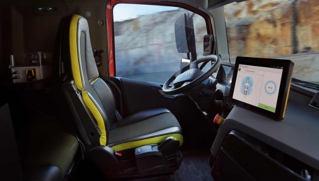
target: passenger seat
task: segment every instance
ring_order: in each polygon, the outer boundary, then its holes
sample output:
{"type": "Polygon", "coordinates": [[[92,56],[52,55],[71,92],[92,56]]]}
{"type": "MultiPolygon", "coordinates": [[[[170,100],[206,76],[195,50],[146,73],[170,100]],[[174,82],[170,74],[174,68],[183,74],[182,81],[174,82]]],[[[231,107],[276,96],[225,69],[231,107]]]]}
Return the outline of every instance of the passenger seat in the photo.
{"type": "Polygon", "coordinates": [[[32,181],[36,180],[47,181],[60,181],[67,175],[71,172],[74,165],[76,161],[74,161],[76,153],[79,152],[79,146],[77,138],[71,134],[68,133],[62,128],[54,121],[40,120],[40,119],[33,122],[33,124],[25,128],[27,130],[24,134],[25,139],[23,141],[23,160],[24,180],[28,180],[32,181]]]}

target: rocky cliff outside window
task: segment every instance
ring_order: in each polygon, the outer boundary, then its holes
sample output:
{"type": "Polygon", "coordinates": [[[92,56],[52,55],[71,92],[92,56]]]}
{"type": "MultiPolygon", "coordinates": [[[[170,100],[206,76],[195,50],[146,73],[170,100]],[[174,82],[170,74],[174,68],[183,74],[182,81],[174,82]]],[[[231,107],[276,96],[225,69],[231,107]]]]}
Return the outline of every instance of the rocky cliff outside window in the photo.
{"type": "MultiPolygon", "coordinates": [[[[176,48],[174,28],[175,21],[184,13],[194,13],[182,8],[168,6],[148,5],[126,4],[119,4],[114,7],[113,15],[114,19],[115,62],[116,68],[116,76],[124,77],[146,81],[149,81],[159,83],[163,83],[174,73],[180,69],[181,62],[183,58],[187,58],[186,54],[178,53],[176,48]]],[[[206,23],[203,17],[196,14],[193,17],[196,45],[197,58],[203,57],[203,38],[207,33],[206,23]]]]}

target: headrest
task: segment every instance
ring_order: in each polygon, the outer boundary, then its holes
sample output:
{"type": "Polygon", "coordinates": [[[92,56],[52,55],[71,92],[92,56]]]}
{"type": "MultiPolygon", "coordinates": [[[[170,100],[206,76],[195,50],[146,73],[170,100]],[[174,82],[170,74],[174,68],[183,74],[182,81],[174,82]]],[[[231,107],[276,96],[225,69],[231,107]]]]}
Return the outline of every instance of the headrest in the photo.
{"type": "Polygon", "coordinates": [[[98,77],[99,73],[96,65],[93,53],[90,39],[89,28],[88,23],[86,19],[78,15],[73,15],[71,19],[69,37],[71,62],[71,66],[74,80],[76,85],[79,90],[84,90],[89,81],[94,79],[98,77]]]}

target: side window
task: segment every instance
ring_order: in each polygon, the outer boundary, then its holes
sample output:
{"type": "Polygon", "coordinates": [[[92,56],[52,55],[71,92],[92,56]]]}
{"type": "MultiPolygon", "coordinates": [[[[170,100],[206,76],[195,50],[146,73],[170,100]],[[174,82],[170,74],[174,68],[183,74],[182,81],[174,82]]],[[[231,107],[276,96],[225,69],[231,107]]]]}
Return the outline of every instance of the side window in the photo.
{"type": "Polygon", "coordinates": [[[313,83],[318,84],[319,68],[319,25],[318,13],[319,1],[290,1],[284,0],[282,1],[246,1],[238,3],[232,3],[225,6],[224,11],[226,21],[228,41],[230,57],[233,63],[238,55],[239,56],[287,59],[291,60],[295,63],[293,77],[299,79],[313,83]]]}
{"type": "Polygon", "coordinates": [[[184,13],[193,17],[194,30],[195,36],[197,57],[199,58],[203,56],[203,38],[207,33],[206,23],[203,17],[185,9],[168,6],[147,5],[125,4],[119,4],[114,7],[113,13],[114,25],[115,59],[116,76],[160,83],[164,83],[171,75],[180,69],[182,60],[187,58],[187,53],[178,53],[175,40],[175,21],[184,13]]]}

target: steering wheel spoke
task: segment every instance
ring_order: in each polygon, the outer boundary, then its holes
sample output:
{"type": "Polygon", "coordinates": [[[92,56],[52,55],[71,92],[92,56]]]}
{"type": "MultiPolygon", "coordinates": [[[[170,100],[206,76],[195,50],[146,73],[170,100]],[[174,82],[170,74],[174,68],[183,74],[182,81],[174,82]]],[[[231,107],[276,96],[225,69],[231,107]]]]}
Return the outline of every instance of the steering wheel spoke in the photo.
{"type": "Polygon", "coordinates": [[[190,65],[190,69],[198,69],[198,65],[196,61],[192,62],[190,65]]]}
{"type": "Polygon", "coordinates": [[[182,85],[181,87],[185,86],[191,83],[191,81],[185,81],[182,85]]]}

